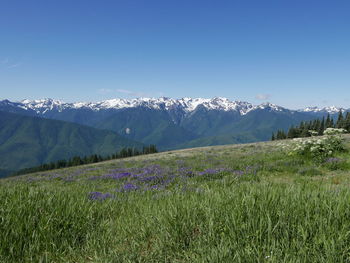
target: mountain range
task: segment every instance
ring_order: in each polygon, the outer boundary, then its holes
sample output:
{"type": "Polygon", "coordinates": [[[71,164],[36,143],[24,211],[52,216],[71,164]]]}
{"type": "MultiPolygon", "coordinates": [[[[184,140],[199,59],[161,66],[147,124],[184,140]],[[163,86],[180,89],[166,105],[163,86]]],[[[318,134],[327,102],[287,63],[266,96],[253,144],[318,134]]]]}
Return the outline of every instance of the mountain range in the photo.
{"type": "MultiPolygon", "coordinates": [[[[131,108],[145,107],[151,109],[155,109],[159,110],[163,109],[169,111],[177,109],[187,113],[195,111],[199,107],[203,107],[209,110],[236,111],[243,115],[255,110],[270,107],[277,111],[286,110],[285,108],[267,102],[259,105],[254,105],[248,102],[238,101],[232,101],[226,98],[216,97],[211,99],[197,98],[187,98],[175,99],[163,97],[159,98],[145,98],[129,99],[114,99],[97,102],[86,102],[66,103],[60,100],[48,99],[30,100],[26,99],[18,102],[12,102],[8,100],[4,100],[0,101],[0,107],[9,109],[11,108],[19,110],[21,109],[28,112],[45,115],[45,113],[55,111],[62,112],[66,110],[82,110],[82,109],[95,111],[108,110],[117,110],[131,108]]],[[[346,109],[333,106],[321,108],[317,107],[308,107],[295,111],[299,112],[318,113],[337,113],[341,110],[346,112],[346,109]]]]}
{"type": "MultiPolygon", "coordinates": [[[[21,131],[23,135],[30,132],[28,126],[20,125],[23,121],[37,123],[37,127],[43,125],[48,128],[52,126],[58,128],[63,125],[76,132],[76,136],[86,131],[90,135],[80,142],[84,145],[90,140],[93,146],[89,148],[80,147],[76,145],[69,150],[63,150],[56,157],[65,158],[64,152],[72,152],[74,148],[82,150],[76,154],[104,153],[110,152],[96,148],[103,142],[104,136],[115,136],[115,141],[127,145],[156,144],[159,150],[165,150],[201,146],[262,141],[270,139],[272,133],[279,129],[288,129],[291,125],[298,124],[302,121],[320,118],[329,114],[336,116],[340,110],[345,111],[349,110],[332,106],[323,108],[309,107],[299,110],[292,110],[270,103],[265,103],[258,105],[254,105],[248,102],[234,101],[221,97],[209,99],[197,98],[184,98],[180,99],[162,98],[115,99],[98,102],[89,102],[67,103],[54,99],[24,100],[15,103],[8,100],[0,100],[0,115],[6,116],[1,118],[0,141],[0,150],[9,139],[4,139],[3,130],[8,128],[11,119],[18,119],[15,127],[22,127],[16,131],[21,131]],[[47,119],[62,121],[61,126],[54,121],[46,123],[47,119]],[[88,137],[94,133],[98,138],[92,139],[88,137]],[[67,121],[71,125],[81,125],[78,127],[68,126],[67,121]],[[25,114],[27,118],[17,117],[25,114]],[[15,114],[8,116],[4,112],[15,114]]],[[[41,157],[31,163],[36,164],[48,160],[41,157]]],[[[52,134],[53,129],[47,131],[43,130],[40,135],[52,134]]],[[[39,152],[46,152],[52,145],[46,145],[45,150],[39,152]]],[[[118,143],[113,143],[113,149],[119,148],[118,143]]],[[[37,143],[41,141],[34,136],[33,140],[37,143]]],[[[5,161],[1,160],[0,164],[2,169],[5,161]]],[[[10,156],[16,157],[17,153],[10,156]]]]}

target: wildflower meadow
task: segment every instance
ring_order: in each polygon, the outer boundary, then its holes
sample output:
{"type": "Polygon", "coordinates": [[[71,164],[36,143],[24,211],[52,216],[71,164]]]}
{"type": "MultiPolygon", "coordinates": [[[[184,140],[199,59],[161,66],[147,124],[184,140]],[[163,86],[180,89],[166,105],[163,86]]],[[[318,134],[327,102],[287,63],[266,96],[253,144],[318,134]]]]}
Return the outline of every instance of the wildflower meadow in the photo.
{"type": "Polygon", "coordinates": [[[160,153],[115,160],[69,168],[41,172],[0,180],[0,262],[346,262],[350,261],[350,175],[349,137],[333,133],[322,137],[315,137],[303,139],[240,145],[208,147],[160,153]],[[331,139],[339,142],[335,148],[331,139]]]}

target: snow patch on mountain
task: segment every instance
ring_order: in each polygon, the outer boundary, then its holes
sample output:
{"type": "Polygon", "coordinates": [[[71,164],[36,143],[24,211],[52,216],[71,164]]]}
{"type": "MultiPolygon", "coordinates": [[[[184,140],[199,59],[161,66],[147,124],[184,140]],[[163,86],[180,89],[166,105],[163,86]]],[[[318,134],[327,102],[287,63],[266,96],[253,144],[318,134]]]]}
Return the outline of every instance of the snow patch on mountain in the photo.
{"type": "Polygon", "coordinates": [[[47,99],[31,100],[25,99],[18,103],[18,106],[22,108],[27,110],[29,109],[33,110],[37,113],[39,114],[43,114],[48,111],[52,110],[56,110],[60,111],[64,110],[67,106],[67,104],[59,100],[47,99]]]}
{"type": "Polygon", "coordinates": [[[163,98],[141,98],[128,100],[126,99],[114,99],[106,100],[94,103],[90,102],[65,103],[59,100],[48,99],[32,100],[24,100],[19,103],[21,108],[34,110],[38,113],[42,114],[49,110],[56,110],[60,112],[65,109],[73,108],[74,109],[79,109],[84,108],[96,111],[107,109],[121,109],[128,108],[145,107],[153,109],[162,109],[169,110],[178,108],[186,112],[192,112],[196,110],[198,106],[202,106],[209,110],[234,111],[239,111],[242,115],[246,114],[250,111],[255,109],[259,106],[255,106],[248,102],[236,101],[231,101],[228,99],[219,97],[210,99],[198,98],[186,98],[176,99],[161,97],[163,98]]]}
{"type": "Polygon", "coordinates": [[[303,109],[297,110],[300,112],[305,112],[322,113],[326,113],[335,114],[339,112],[340,111],[344,112],[346,109],[334,106],[332,106],[320,108],[316,106],[314,107],[308,107],[303,109]]]}
{"type": "MultiPolygon", "coordinates": [[[[146,107],[146,108],[171,111],[172,110],[181,111],[185,113],[190,113],[196,110],[200,106],[208,110],[229,111],[234,111],[239,112],[240,115],[245,115],[252,111],[260,109],[275,111],[285,111],[287,109],[271,103],[265,103],[258,105],[254,105],[248,102],[240,101],[234,101],[221,97],[217,97],[209,99],[201,98],[187,98],[175,99],[162,97],[160,98],[148,98],[126,99],[117,98],[98,102],[86,102],[66,103],[60,100],[49,99],[29,100],[23,100],[19,102],[11,102],[7,100],[1,102],[10,105],[10,104],[26,110],[33,110],[38,114],[43,114],[49,111],[56,111],[61,112],[67,109],[89,109],[95,111],[114,109],[116,110],[128,108],[146,107]]],[[[304,109],[298,110],[298,112],[323,113],[327,112],[333,114],[345,109],[342,109],[334,106],[321,108],[315,107],[308,107],[304,109]]]]}

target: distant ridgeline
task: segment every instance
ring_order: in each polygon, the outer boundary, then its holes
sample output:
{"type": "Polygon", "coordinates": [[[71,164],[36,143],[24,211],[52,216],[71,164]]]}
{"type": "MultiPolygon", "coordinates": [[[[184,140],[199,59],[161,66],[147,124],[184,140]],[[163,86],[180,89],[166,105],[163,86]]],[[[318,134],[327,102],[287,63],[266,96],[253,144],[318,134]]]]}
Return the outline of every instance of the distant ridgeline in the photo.
{"type": "Polygon", "coordinates": [[[82,165],[86,164],[97,163],[103,161],[123,158],[141,155],[157,153],[158,151],[155,145],[150,145],[142,148],[142,152],[135,148],[124,148],[118,152],[114,154],[103,157],[100,155],[96,155],[96,154],[88,156],[82,157],[76,156],[71,158],[67,160],[59,160],[56,162],[52,162],[47,164],[43,164],[39,166],[27,168],[21,170],[11,175],[14,176],[37,172],[50,170],[70,167],[82,165]]]}
{"type": "Polygon", "coordinates": [[[318,119],[311,121],[303,121],[297,126],[291,126],[287,132],[287,133],[283,130],[278,130],[277,132],[272,134],[271,140],[278,140],[290,138],[310,137],[311,135],[310,131],[316,131],[319,135],[323,135],[325,129],[330,128],[342,128],[349,132],[350,132],[350,112],[347,112],[345,116],[340,110],[336,123],[329,115],[329,113],[326,119],[323,116],[322,120],[318,119]]]}

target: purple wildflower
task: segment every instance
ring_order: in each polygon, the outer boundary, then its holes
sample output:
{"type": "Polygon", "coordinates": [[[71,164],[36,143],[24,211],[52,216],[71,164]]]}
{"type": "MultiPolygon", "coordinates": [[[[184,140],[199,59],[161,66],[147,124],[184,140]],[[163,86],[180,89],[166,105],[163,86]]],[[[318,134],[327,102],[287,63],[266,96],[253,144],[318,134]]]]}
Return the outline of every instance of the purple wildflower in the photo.
{"type": "Polygon", "coordinates": [[[178,173],[182,175],[189,176],[193,176],[194,174],[194,173],[191,168],[187,167],[181,167],[178,169],[178,173]]]}
{"type": "Polygon", "coordinates": [[[102,201],[106,199],[110,198],[113,196],[109,193],[94,192],[90,192],[88,196],[89,200],[96,201],[102,201]]]}
{"type": "Polygon", "coordinates": [[[163,190],[164,188],[164,186],[160,185],[153,185],[145,189],[148,190],[163,190]]]}
{"type": "Polygon", "coordinates": [[[226,171],[228,170],[225,168],[210,168],[208,169],[207,169],[203,171],[198,173],[198,175],[211,175],[226,171]]]}
{"type": "Polygon", "coordinates": [[[100,176],[93,176],[89,178],[90,180],[107,179],[112,179],[117,180],[131,176],[132,176],[132,174],[128,172],[121,172],[117,173],[113,173],[107,174],[100,176]]]}
{"type": "Polygon", "coordinates": [[[124,183],[123,190],[126,191],[134,191],[139,189],[140,188],[136,185],[131,183],[126,183],[125,185],[124,183]]]}
{"type": "Polygon", "coordinates": [[[150,176],[142,177],[138,178],[139,181],[144,182],[151,182],[158,181],[162,181],[165,179],[163,178],[165,177],[156,175],[154,176],[150,176]]]}

